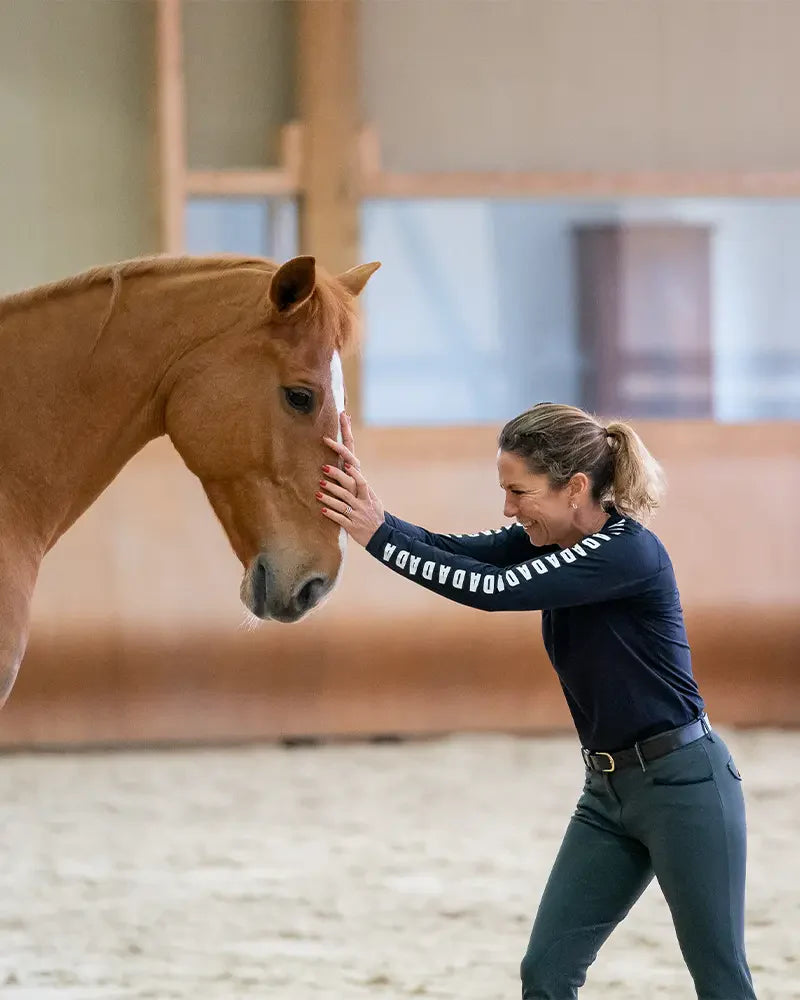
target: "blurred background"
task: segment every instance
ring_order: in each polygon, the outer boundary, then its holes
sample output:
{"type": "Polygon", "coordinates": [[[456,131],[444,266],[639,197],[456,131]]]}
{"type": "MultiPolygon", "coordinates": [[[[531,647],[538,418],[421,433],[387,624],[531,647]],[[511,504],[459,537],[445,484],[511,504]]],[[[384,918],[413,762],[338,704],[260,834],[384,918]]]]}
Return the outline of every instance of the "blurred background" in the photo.
{"type": "MultiPolygon", "coordinates": [[[[538,400],[559,400],[630,420],[665,467],[671,489],[654,525],[675,561],[699,681],[713,722],[744,727],[800,723],[800,518],[800,282],[800,132],[796,126],[800,5],[779,0],[495,0],[310,0],[5,0],[0,5],[0,294],[63,277],[91,266],[156,252],[257,254],[282,259],[307,251],[332,272],[373,258],[384,262],[363,296],[365,331],[361,352],[347,360],[347,385],[363,467],[389,511],[437,531],[474,531],[504,523],[494,464],[496,435],[503,422],[538,400]]],[[[538,615],[485,615],[449,604],[403,582],[351,544],[341,586],[324,608],[299,625],[242,630],[238,565],[201,491],[166,440],[149,445],[47,557],[37,589],[30,649],[0,726],[3,747],[388,736],[478,730],[526,733],[572,731],[562,694],[540,645],[538,615]]]]}

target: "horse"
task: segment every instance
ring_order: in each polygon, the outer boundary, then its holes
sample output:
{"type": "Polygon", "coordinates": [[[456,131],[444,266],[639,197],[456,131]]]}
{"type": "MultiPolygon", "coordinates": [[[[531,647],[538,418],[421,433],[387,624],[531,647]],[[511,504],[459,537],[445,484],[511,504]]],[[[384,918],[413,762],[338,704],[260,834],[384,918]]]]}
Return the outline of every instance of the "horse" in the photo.
{"type": "Polygon", "coordinates": [[[317,266],[313,256],[299,256],[283,263],[242,256],[158,256],[122,261],[0,298],[0,708],[8,698],[22,661],[29,636],[30,605],[42,559],[67,529],[85,512],[135,454],[156,437],[167,434],[187,467],[198,479],[243,568],[240,596],[249,612],[261,619],[295,623],[320,604],[334,589],[343,563],[345,534],[320,515],[314,495],[329,452],[321,437],[336,437],[345,401],[341,355],[358,337],[357,297],[380,263],[362,264],[334,277],[317,266]]]}

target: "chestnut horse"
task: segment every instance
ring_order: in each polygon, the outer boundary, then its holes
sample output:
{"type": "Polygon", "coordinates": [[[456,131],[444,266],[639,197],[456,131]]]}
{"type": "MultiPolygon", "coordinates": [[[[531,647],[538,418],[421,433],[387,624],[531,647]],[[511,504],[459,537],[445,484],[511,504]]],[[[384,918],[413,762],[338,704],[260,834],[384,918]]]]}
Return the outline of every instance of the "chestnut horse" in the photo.
{"type": "Polygon", "coordinates": [[[167,433],[188,468],[198,477],[244,571],[240,594],[245,605],[256,617],[297,622],[334,588],[344,555],[343,533],[321,516],[315,498],[321,465],[330,459],[321,436],[336,436],[345,398],[340,353],[354,337],[357,321],[355,299],[379,264],[364,264],[333,278],[316,267],[313,256],[297,257],[280,266],[265,259],[226,257],[153,257],[121,262],[0,299],[0,706],[6,701],[19,668],[28,639],[30,603],[42,557],[148,441],[167,433]]]}

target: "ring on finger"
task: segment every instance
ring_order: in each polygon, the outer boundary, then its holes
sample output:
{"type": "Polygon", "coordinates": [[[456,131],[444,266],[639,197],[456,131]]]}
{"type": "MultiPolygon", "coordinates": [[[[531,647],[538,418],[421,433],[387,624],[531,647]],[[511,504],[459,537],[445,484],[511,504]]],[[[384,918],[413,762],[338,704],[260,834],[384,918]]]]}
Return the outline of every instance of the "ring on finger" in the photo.
{"type": "Polygon", "coordinates": [[[345,516],[349,517],[349,516],[352,512],[352,507],[349,505],[347,505],[344,512],[345,516]]]}

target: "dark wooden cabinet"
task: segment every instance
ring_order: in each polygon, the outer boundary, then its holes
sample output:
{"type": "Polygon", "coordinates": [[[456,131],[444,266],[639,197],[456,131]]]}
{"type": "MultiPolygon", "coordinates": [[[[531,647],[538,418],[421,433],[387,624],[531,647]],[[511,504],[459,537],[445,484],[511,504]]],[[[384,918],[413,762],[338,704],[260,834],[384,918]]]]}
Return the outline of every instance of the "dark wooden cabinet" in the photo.
{"type": "Polygon", "coordinates": [[[578,225],[574,231],[582,373],[582,406],[605,416],[706,418],[712,415],[712,365],[710,263],[711,230],[704,226],[665,223],[651,224],[578,225]]]}

